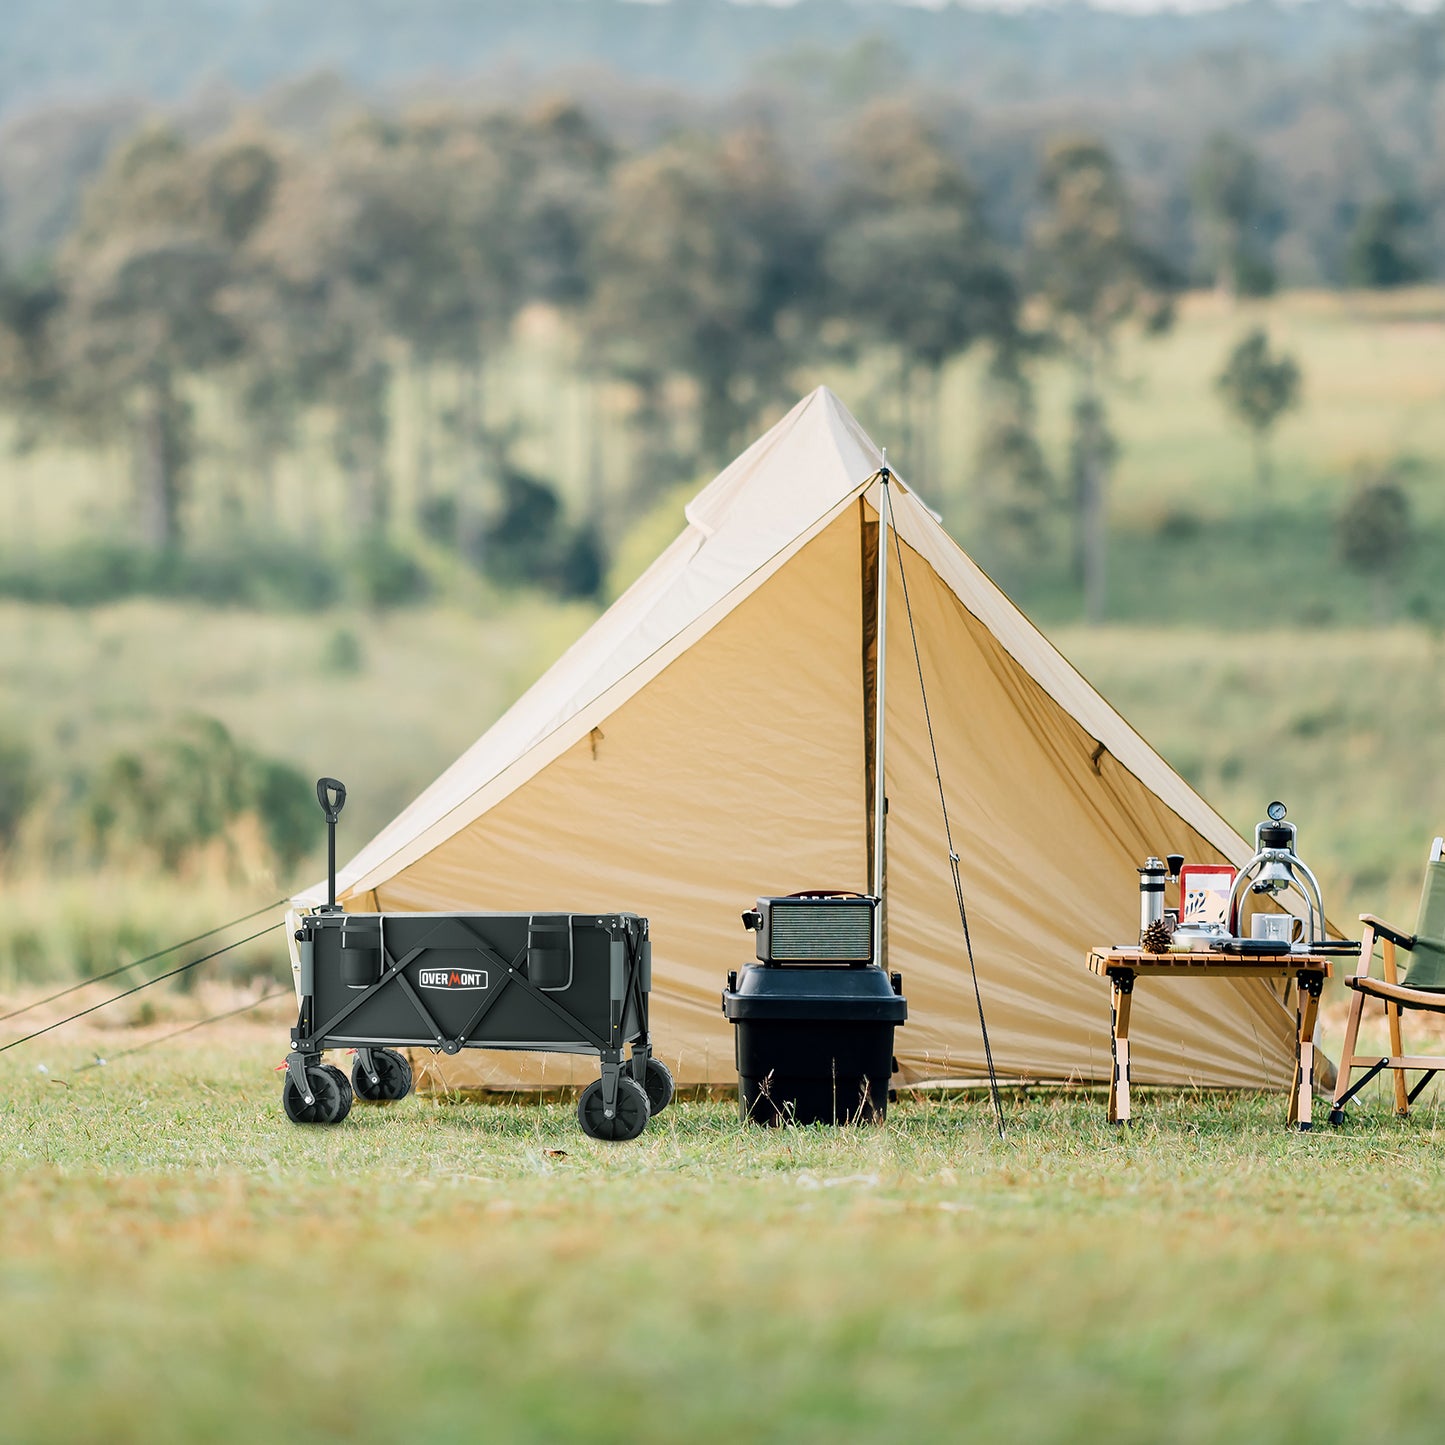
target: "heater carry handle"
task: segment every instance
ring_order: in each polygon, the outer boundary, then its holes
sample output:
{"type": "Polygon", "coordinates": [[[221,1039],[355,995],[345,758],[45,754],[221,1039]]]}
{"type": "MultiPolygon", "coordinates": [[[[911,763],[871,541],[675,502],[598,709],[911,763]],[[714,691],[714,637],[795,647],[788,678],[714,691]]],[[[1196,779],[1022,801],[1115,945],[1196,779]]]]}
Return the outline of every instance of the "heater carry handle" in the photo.
{"type": "Polygon", "coordinates": [[[317,798],[328,824],[333,825],[337,823],[345,803],[347,790],[344,784],[333,778],[323,777],[317,780],[316,787],[317,798]]]}

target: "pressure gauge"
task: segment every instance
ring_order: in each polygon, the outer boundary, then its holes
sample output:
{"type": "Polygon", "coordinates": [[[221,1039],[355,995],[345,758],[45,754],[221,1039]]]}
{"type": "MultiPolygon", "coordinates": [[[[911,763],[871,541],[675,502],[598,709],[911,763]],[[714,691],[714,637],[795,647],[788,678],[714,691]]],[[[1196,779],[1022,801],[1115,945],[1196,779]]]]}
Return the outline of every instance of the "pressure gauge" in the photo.
{"type": "Polygon", "coordinates": [[[1287,808],[1283,802],[1277,800],[1269,803],[1267,810],[1268,817],[1275,823],[1283,822],[1287,815],[1287,808]]]}

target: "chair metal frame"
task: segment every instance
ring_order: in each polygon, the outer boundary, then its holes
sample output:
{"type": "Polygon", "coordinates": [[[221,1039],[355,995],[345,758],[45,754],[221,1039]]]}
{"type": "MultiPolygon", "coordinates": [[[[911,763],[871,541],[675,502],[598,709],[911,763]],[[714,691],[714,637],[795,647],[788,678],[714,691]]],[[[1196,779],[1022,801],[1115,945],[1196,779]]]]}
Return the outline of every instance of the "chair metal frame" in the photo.
{"type": "MultiPolygon", "coordinates": [[[[1346,1105],[1377,1075],[1388,1068],[1394,1075],[1394,1114],[1402,1119],[1437,1072],[1445,1071],[1445,1055],[1405,1055],[1401,1027],[1402,1012],[1410,1008],[1445,1015],[1445,990],[1413,989],[1400,981],[1395,949],[1412,951],[1418,939],[1371,914],[1362,914],[1359,921],[1363,924],[1358,970],[1343,981],[1353,994],[1329,1123],[1336,1126],[1344,1122],[1346,1105]],[[1389,1055],[1356,1054],[1355,1050],[1366,997],[1379,998],[1384,1007],[1389,1034],[1389,1055]],[[1373,978],[1370,973],[1376,942],[1381,945],[1383,978],[1373,978]],[[1406,1070],[1425,1071],[1412,1088],[1407,1085],[1406,1070]],[[1354,1069],[1365,1068],[1363,1076],[1355,1083],[1350,1082],[1354,1069]]],[[[1434,838],[1429,862],[1440,862],[1445,849],[1445,837],[1434,838]]]]}

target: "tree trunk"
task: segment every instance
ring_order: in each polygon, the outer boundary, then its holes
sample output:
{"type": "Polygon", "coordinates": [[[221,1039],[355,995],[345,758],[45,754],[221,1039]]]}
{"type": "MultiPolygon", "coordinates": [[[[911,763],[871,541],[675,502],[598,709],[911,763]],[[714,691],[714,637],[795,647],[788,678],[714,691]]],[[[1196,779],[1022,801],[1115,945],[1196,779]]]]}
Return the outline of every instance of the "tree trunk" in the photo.
{"type": "Polygon", "coordinates": [[[481,358],[478,354],[468,360],[459,379],[460,389],[459,399],[461,458],[456,494],[458,547],[478,568],[482,567],[486,549],[484,519],[484,492],[487,464],[485,441],[484,389],[481,358]]]}
{"type": "Polygon", "coordinates": [[[1272,461],[1266,432],[1261,428],[1256,428],[1253,435],[1256,487],[1262,496],[1268,495],[1272,487],[1272,461]]]}
{"type": "Polygon", "coordinates": [[[920,430],[918,483],[932,487],[931,495],[940,503],[944,495],[943,476],[934,474],[935,460],[945,455],[940,434],[941,398],[943,375],[942,364],[933,364],[928,368],[923,413],[923,423],[920,430]]]}
{"type": "Polygon", "coordinates": [[[415,429],[414,448],[413,507],[419,516],[431,498],[433,471],[433,414],[430,370],[426,363],[413,360],[414,404],[413,424],[415,429]]]}
{"type": "Polygon", "coordinates": [[[339,402],[334,439],[334,452],[349,482],[352,514],[362,532],[384,532],[390,522],[392,507],[391,480],[388,467],[390,384],[390,371],[383,363],[374,360],[360,363],[357,370],[348,376],[339,402]]]}
{"type": "Polygon", "coordinates": [[[1095,452],[1090,455],[1083,468],[1081,489],[1083,552],[1084,615],[1087,624],[1096,625],[1105,619],[1107,600],[1107,475],[1105,460],[1095,452]]]}
{"type": "Polygon", "coordinates": [[[733,438],[736,414],[730,393],[729,379],[725,376],[711,376],[702,379],[701,417],[700,421],[701,445],[707,463],[720,465],[727,460],[733,438]]]}
{"type": "Polygon", "coordinates": [[[1082,583],[1085,621],[1093,626],[1104,620],[1107,602],[1108,490],[1111,445],[1092,360],[1087,358],[1080,368],[1075,406],[1072,467],[1076,502],[1075,563],[1082,583]]]}
{"type": "Polygon", "coordinates": [[[184,460],[183,426],[169,376],[162,376],[151,384],[144,399],[137,439],[138,523],[143,545],[156,550],[166,550],[175,547],[180,541],[179,511],[181,472],[184,460]]]}
{"type": "Polygon", "coordinates": [[[586,462],[585,487],[587,514],[590,523],[599,536],[605,536],[607,515],[605,484],[605,467],[602,447],[601,424],[601,406],[598,381],[590,375],[583,378],[584,399],[586,462]]]}
{"type": "Polygon", "coordinates": [[[899,430],[897,450],[901,454],[905,468],[910,476],[916,475],[915,463],[913,414],[911,405],[913,380],[913,369],[906,355],[901,353],[898,378],[899,430]]]}
{"type": "Polygon", "coordinates": [[[1376,570],[1371,578],[1372,604],[1375,625],[1382,628],[1388,625],[1390,621],[1391,606],[1390,589],[1391,575],[1388,570],[1376,570]]]}

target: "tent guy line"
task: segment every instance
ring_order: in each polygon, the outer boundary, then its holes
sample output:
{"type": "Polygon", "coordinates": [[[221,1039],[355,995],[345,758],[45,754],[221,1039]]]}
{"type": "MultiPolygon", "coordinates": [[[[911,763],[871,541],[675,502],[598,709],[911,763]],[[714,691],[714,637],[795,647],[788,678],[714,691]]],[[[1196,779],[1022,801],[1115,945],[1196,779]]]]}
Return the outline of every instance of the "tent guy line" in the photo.
{"type": "Polygon", "coordinates": [[[88,977],[42,998],[33,1001],[0,1016],[0,1024],[94,984],[106,981],[245,922],[284,907],[288,900],[281,898],[258,909],[162,949],[97,975],[88,977]]]}
{"type": "Polygon", "coordinates": [[[268,1002],[290,995],[292,991],[288,986],[268,992],[241,1006],[209,1016],[164,1035],[104,1057],[98,1056],[77,1068],[76,1073],[106,1066],[119,1060],[168,1042],[214,1023],[230,1019],[255,1010],[268,1002]]]}
{"type": "MultiPolygon", "coordinates": [[[[933,765],[953,884],[974,992],[991,1096],[999,1138],[1004,1141],[1006,1134],[997,1074],[988,1033],[968,919],[960,866],[960,858],[954,846],[951,825],[912,608],[901,541],[895,528],[893,534],[901,587],[917,674],[924,718],[933,765]]],[[[887,509],[889,473],[886,464],[880,471],[882,506],[887,509]]],[[[884,524],[884,510],[880,510],[880,525],[884,524]]]]}
{"type": "Polygon", "coordinates": [[[145,989],[175,977],[247,943],[254,941],[283,926],[286,920],[278,920],[257,932],[142,982],[133,987],[44,1027],[0,1045],[0,1054],[56,1030],[145,989]]]}

